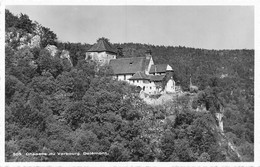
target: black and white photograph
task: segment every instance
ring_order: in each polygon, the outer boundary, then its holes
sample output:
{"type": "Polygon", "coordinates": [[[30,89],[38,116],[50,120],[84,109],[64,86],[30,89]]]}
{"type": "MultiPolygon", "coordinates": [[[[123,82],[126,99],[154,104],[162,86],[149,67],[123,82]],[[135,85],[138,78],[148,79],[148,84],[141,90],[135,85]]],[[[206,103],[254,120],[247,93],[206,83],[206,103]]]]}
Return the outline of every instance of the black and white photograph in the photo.
{"type": "Polygon", "coordinates": [[[258,158],[255,154],[255,86],[255,5],[148,5],[92,5],[84,4],[66,5],[62,4],[44,5],[32,5],[23,4],[15,5],[7,4],[4,8],[4,73],[4,112],[4,162],[11,162],[253,162],[258,158]]]}

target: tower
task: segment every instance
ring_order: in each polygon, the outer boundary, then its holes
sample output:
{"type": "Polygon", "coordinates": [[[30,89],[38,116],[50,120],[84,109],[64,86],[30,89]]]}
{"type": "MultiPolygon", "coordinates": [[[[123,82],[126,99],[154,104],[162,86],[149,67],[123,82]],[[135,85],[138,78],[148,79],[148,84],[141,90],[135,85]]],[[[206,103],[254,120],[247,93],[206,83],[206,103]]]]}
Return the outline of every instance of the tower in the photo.
{"type": "Polygon", "coordinates": [[[97,42],[97,43],[92,46],[86,53],[86,57],[85,60],[89,60],[89,59],[97,62],[98,64],[103,65],[109,64],[110,60],[112,59],[116,59],[117,52],[111,44],[104,38],[100,38],[97,42]]]}

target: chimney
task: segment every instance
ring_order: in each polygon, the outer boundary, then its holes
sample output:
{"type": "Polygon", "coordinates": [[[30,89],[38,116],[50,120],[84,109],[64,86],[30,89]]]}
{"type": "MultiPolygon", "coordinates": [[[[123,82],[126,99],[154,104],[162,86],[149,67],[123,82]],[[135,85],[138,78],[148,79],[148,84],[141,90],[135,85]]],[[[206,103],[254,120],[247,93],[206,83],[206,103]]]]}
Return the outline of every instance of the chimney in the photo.
{"type": "Polygon", "coordinates": [[[145,53],[146,59],[150,59],[152,55],[152,53],[150,49],[148,49],[145,53]]]}

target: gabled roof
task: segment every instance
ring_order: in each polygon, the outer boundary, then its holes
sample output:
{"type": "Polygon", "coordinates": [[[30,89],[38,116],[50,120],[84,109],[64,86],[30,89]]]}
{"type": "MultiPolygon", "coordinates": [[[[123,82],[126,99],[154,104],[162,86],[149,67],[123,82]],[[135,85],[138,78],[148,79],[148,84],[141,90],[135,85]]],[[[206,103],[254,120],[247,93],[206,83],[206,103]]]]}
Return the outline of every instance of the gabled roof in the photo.
{"type": "Polygon", "coordinates": [[[131,80],[149,80],[149,77],[143,72],[145,71],[140,71],[136,72],[131,78],[128,79],[131,80]]]}
{"type": "Polygon", "coordinates": [[[110,60],[109,64],[112,68],[115,75],[120,74],[134,74],[139,71],[145,71],[145,67],[146,61],[147,61],[145,57],[133,57],[131,58],[126,58],[114,59],[110,60]]]}
{"type": "Polygon", "coordinates": [[[112,45],[110,43],[103,39],[101,39],[91,47],[87,52],[101,52],[105,51],[113,53],[116,53],[116,49],[114,49],[112,45]]]}
{"type": "Polygon", "coordinates": [[[160,72],[158,73],[162,72],[166,72],[167,66],[169,64],[158,64],[156,65],[152,65],[150,69],[149,73],[157,73],[160,72]]]}
{"type": "Polygon", "coordinates": [[[150,75],[149,78],[151,81],[162,81],[164,79],[165,75],[150,75]]]}

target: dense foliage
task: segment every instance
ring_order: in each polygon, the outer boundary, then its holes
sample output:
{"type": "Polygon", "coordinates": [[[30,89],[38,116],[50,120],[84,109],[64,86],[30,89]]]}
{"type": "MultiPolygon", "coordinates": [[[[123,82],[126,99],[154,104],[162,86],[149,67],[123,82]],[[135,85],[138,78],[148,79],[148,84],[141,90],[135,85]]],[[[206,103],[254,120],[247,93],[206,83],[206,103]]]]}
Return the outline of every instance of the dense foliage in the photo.
{"type": "MultiPolygon", "coordinates": [[[[159,106],[148,106],[141,100],[137,94],[133,93],[135,88],[123,82],[115,81],[111,76],[112,70],[107,66],[100,67],[96,63],[84,60],[85,51],[89,48],[90,44],[70,43],[62,43],[57,41],[56,35],[48,28],[41,27],[46,37],[41,39],[40,47],[25,47],[19,48],[19,43],[6,42],[5,51],[5,151],[6,161],[157,161],[253,161],[254,151],[254,50],[223,50],[219,51],[181,47],[170,47],[128,43],[114,45],[123,48],[121,55],[126,57],[143,55],[147,48],[152,50],[155,63],[168,63],[175,69],[175,79],[184,90],[188,89],[189,80],[191,75],[193,84],[199,86],[200,92],[193,96],[183,96],[175,98],[173,102],[159,106]],[[60,58],[60,51],[53,57],[45,48],[48,44],[55,45],[61,50],[69,50],[72,61],[72,67],[67,60],[60,58]],[[218,122],[214,114],[224,109],[224,135],[218,131],[218,122]],[[233,144],[241,157],[237,157],[228,146],[229,141],[233,144]],[[83,152],[107,152],[103,155],[83,155],[83,152]],[[207,112],[196,112],[197,106],[205,106],[207,112]],[[80,155],[59,155],[59,153],[80,153],[80,155]],[[41,155],[26,155],[26,153],[46,153],[41,155]]],[[[35,34],[38,24],[32,22],[27,15],[22,14],[18,17],[6,10],[6,31],[19,32],[26,34],[35,34]]]]}

